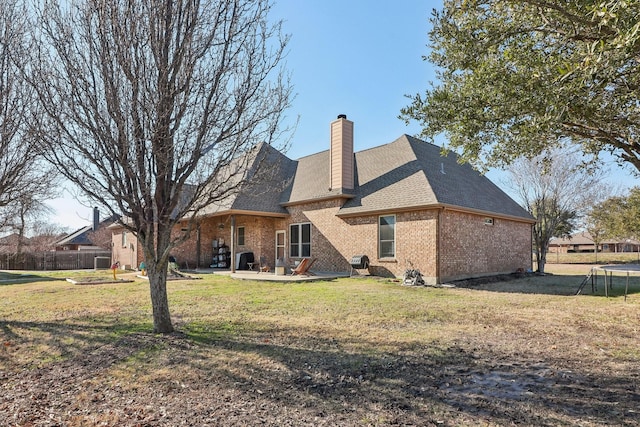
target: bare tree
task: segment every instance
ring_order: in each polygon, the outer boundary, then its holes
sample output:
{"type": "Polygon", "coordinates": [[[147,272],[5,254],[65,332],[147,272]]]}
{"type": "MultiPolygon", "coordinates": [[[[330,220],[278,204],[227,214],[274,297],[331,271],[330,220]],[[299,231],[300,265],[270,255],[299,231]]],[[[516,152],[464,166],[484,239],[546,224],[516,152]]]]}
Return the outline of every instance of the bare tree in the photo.
{"type": "Polygon", "coordinates": [[[568,236],[573,230],[589,208],[603,198],[606,189],[601,180],[602,172],[584,168],[585,163],[580,152],[556,148],[532,159],[520,158],[507,169],[511,178],[508,185],[514,190],[518,199],[537,221],[533,228],[533,240],[538,272],[544,273],[548,248],[551,238],[568,236]]]}
{"type": "Polygon", "coordinates": [[[27,56],[28,46],[28,26],[26,10],[22,1],[9,0],[3,2],[0,8],[0,229],[14,228],[27,205],[33,206],[35,201],[41,194],[41,189],[47,189],[47,194],[54,188],[49,179],[45,179],[38,147],[29,131],[28,118],[34,111],[36,99],[32,90],[23,77],[21,65],[27,56]]]}
{"type": "Polygon", "coordinates": [[[42,252],[55,250],[55,243],[58,241],[68,233],[68,229],[58,224],[41,221],[31,223],[28,233],[30,237],[29,242],[30,243],[29,248],[31,252],[42,252]]]}
{"type": "Polygon", "coordinates": [[[35,36],[40,47],[32,63],[37,69],[33,83],[45,114],[38,117],[38,137],[48,149],[48,159],[59,167],[61,173],[106,211],[123,217],[122,224],[136,234],[143,247],[149,278],[155,332],[167,333],[173,331],[166,290],[167,266],[171,249],[186,238],[195,226],[197,215],[205,207],[228,196],[242,185],[248,151],[258,142],[273,142],[283,130],[280,125],[291,98],[290,85],[282,64],[288,38],[282,35],[280,23],[271,24],[269,16],[271,5],[268,0],[90,0],[60,3],[47,0],[39,12],[40,33],[35,36]],[[171,235],[176,222],[187,221],[185,233],[171,235]]]}

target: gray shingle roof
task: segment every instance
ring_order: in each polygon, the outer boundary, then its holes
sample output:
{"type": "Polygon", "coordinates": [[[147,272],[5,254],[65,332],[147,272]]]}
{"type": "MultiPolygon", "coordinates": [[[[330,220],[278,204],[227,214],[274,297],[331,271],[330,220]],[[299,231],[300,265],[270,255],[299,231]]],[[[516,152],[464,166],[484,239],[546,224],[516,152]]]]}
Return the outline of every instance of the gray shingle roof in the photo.
{"type": "Polygon", "coordinates": [[[281,204],[281,196],[289,193],[291,178],[295,173],[296,162],[290,159],[268,144],[262,143],[246,154],[252,158],[240,160],[242,162],[247,161],[248,168],[245,176],[236,175],[231,180],[233,185],[241,179],[246,180],[238,189],[223,200],[207,208],[205,214],[223,213],[227,211],[250,211],[258,213],[286,216],[288,212],[281,204]]]}
{"type": "Polygon", "coordinates": [[[349,196],[352,194],[343,192],[337,189],[330,189],[330,152],[327,150],[316,154],[304,157],[298,160],[293,182],[292,182],[290,194],[282,194],[287,197],[281,198],[281,202],[285,204],[290,203],[298,203],[317,199],[321,199],[344,195],[349,196]]]}
{"type": "MultiPolygon", "coordinates": [[[[459,164],[454,152],[442,157],[439,147],[406,135],[391,143],[355,153],[355,188],[352,199],[346,201],[338,215],[356,215],[373,212],[421,208],[433,206],[449,206],[531,220],[531,215],[487,178],[467,164],[459,164]]],[[[329,151],[323,152],[300,159],[288,203],[294,203],[337,195],[329,190],[329,151]]]]}
{"type": "Polygon", "coordinates": [[[294,161],[265,143],[257,147],[255,160],[251,162],[247,183],[239,192],[218,205],[209,209],[209,213],[235,210],[282,215],[288,214],[285,206],[334,197],[343,197],[347,199],[337,215],[347,216],[386,211],[416,209],[442,206],[462,208],[468,210],[531,220],[529,213],[489,180],[467,164],[459,164],[454,152],[442,157],[440,147],[404,134],[394,142],[355,153],[355,190],[343,192],[330,188],[329,159],[329,149],[294,161]]]}

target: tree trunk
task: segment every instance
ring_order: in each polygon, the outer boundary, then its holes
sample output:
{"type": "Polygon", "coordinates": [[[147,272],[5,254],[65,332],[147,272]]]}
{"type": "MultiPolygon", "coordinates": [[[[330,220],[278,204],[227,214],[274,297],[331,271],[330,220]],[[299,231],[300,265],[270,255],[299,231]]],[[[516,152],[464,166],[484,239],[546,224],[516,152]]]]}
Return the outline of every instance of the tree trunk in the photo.
{"type": "Polygon", "coordinates": [[[167,264],[162,265],[162,263],[158,264],[154,261],[147,263],[153,314],[154,328],[154,332],[166,334],[174,331],[171,320],[168,299],[166,283],[167,283],[167,264]]]}
{"type": "Polygon", "coordinates": [[[546,263],[546,258],[548,249],[548,245],[546,246],[541,245],[537,253],[537,272],[543,274],[544,274],[544,271],[546,263]]]}
{"type": "Polygon", "coordinates": [[[544,274],[544,272],[546,261],[546,256],[539,256],[537,272],[543,274],[544,274]]]}

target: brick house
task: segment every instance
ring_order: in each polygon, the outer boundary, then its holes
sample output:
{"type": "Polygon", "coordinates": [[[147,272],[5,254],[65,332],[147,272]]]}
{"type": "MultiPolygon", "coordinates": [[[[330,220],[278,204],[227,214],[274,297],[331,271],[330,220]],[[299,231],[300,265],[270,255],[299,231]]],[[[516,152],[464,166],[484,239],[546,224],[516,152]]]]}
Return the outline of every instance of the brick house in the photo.
{"type": "MultiPolygon", "coordinates": [[[[353,153],[353,123],[342,115],[330,125],[330,149],[293,161],[267,144],[255,146],[255,161],[247,183],[237,195],[203,212],[195,237],[173,251],[178,262],[186,267],[208,267],[217,257],[220,245],[227,245],[237,268],[238,253],[251,252],[257,260],[262,255],[272,267],[281,258],[289,265],[303,258],[315,258],[314,271],[349,272],[353,255],[367,255],[371,275],[400,276],[411,265],[421,270],[426,281],[432,284],[470,277],[510,272],[531,268],[531,226],[535,221],[526,211],[495,185],[468,165],[458,163],[456,154],[441,155],[439,147],[404,134],[392,143],[353,153]]],[[[136,259],[139,264],[142,252],[135,242],[135,236],[122,235],[122,229],[113,228],[114,259],[136,259]]]]}
{"type": "MultiPolygon", "coordinates": [[[[588,231],[582,231],[573,234],[566,238],[555,238],[550,241],[548,253],[568,253],[595,252],[596,245],[592,236],[588,231]]],[[[616,239],[606,238],[598,243],[597,251],[602,252],[617,253],[640,252],[640,241],[631,238],[625,239],[616,239]]]]}
{"type": "Polygon", "coordinates": [[[63,236],[55,242],[55,251],[105,251],[110,250],[112,241],[108,227],[117,221],[118,217],[111,217],[101,220],[98,209],[94,207],[92,213],[93,216],[91,225],[83,227],[63,236]]]}

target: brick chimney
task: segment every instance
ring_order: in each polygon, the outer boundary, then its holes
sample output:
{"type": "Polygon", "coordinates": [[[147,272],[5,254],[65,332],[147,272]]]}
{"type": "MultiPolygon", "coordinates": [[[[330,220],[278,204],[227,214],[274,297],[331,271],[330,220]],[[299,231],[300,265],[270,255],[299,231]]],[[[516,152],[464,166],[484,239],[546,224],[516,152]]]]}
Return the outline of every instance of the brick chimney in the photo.
{"type": "Polygon", "coordinates": [[[99,212],[98,207],[94,207],[93,210],[93,222],[92,227],[93,231],[96,231],[99,227],[99,212]]]}
{"type": "Polygon", "coordinates": [[[330,185],[332,190],[354,190],[354,164],[353,141],[353,133],[354,123],[347,119],[347,115],[341,114],[330,124],[331,134],[330,157],[330,185]]]}

